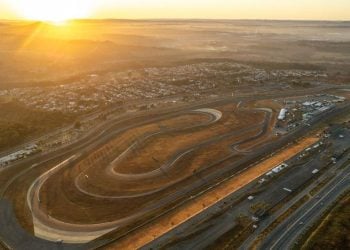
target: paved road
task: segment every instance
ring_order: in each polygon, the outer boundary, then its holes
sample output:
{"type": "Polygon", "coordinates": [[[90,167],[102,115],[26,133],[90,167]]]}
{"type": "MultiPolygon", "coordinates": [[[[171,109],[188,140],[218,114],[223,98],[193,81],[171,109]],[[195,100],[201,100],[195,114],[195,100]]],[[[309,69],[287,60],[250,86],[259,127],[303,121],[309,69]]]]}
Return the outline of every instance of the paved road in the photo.
{"type": "MultiPolygon", "coordinates": [[[[305,188],[299,193],[289,201],[283,205],[283,207],[273,214],[269,216],[263,220],[259,223],[259,228],[252,233],[242,244],[239,249],[241,250],[250,249],[251,245],[255,240],[258,236],[260,234],[280,216],[286,212],[293,205],[306,195],[308,195],[312,189],[316,187],[319,183],[329,178],[333,178],[336,176],[334,175],[338,170],[338,175],[340,170],[338,168],[347,162],[348,156],[344,156],[337,164],[332,166],[314,182],[309,186],[305,188]]],[[[322,157],[320,154],[319,160],[313,163],[311,162],[305,163],[307,164],[300,167],[305,168],[311,165],[310,171],[304,173],[309,174],[315,168],[322,170],[321,165],[322,157]]],[[[341,147],[342,143],[338,141],[334,148],[341,147]]],[[[343,175],[343,172],[339,173],[343,175]]],[[[297,180],[299,179],[294,179],[297,180]]]]}
{"type": "MultiPolygon", "coordinates": [[[[0,216],[0,241],[3,241],[3,246],[5,249],[24,250],[62,250],[85,250],[90,249],[82,244],[62,244],[58,242],[51,242],[40,239],[30,234],[24,230],[18,222],[14,213],[12,206],[9,201],[5,200],[0,200],[0,205],[1,209],[0,216]],[[10,232],[16,232],[14,233],[8,233],[10,232]],[[3,237],[6,235],[6,238],[3,237]]],[[[0,243],[0,250],[1,248],[2,245],[0,243]]]]}
{"type": "MultiPolygon", "coordinates": [[[[39,166],[33,166],[32,168],[40,167],[45,168],[49,167],[47,161],[48,158],[53,161],[59,158],[63,158],[70,154],[78,151],[88,152],[88,149],[94,148],[97,145],[102,144],[109,139],[109,138],[117,133],[115,130],[122,124],[122,121],[116,125],[114,124],[110,124],[106,127],[101,127],[99,131],[95,131],[95,133],[85,138],[81,141],[69,146],[56,152],[53,152],[49,154],[41,155],[35,158],[28,160],[30,162],[39,163],[39,166]],[[41,166],[42,161],[43,163],[44,166],[41,166]],[[98,140],[95,139],[98,138],[98,140]]],[[[23,162],[22,168],[16,176],[3,186],[3,193],[6,193],[6,191],[20,176],[28,172],[28,168],[23,162]]],[[[209,104],[203,104],[195,106],[197,108],[205,107],[214,105],[218,105],[223,103],[232,102],[232,98],[228,100],[222,100],[209,104]]],[[[304,128],[299,131],[299,134],[303,134],[308,129],[304,128]]],[[[292,136],[287,138],[283,143],[286,141],[297,137],[297,135],[292,136]]],[[[138,117],[142,120],[149,114],[138,117]]],[[[222,173],[216,173],[213,177],[215,178],[222,173]]],[[[182,112],[189,109],[184,107],[183,111],[176,111],[178,112],[182,112]]],[[[149,119],[145,122],[148,122],[154,119],[149,119]]],[[[142,123],[146,121],[141,121],[138,125],[142,123]]],[[[265,96],[260,98],[267,98],[265,96]]],[[[172,114],[168,116],[175,116],[172,114]]]]}
{"type": "Polygon", "coordinates": [[[327,185],[319,194],[320,198],[313,198],[296,211],[296,212],[282,223],[264,240],[259,249],[290,249],[300,235],[306,231],[312,224],[316,222],[332,203],[343,193],[350,188],[350,180],[349,165],[345,170],[338,174],[336,178],[327,185]]]}

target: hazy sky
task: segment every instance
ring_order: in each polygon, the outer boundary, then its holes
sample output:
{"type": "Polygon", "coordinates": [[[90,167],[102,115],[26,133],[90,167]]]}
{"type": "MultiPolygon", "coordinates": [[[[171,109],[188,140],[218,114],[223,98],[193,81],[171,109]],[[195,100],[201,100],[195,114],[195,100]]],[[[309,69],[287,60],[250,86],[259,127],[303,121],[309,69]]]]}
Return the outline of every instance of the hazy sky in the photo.
{"type": "MultiPolygon", "coordinates": [[[[90,12],[83,17],[96,18],[213,18],[236,19],[291,19],[344,20],[350,20],[350,0],[239,0],[139,0],[96,0],[89,4],[90,12]]],[[[40,0],[0,0],[0,19],[11,19],[24,17],[23,13],[27,7],[20,6],[22,10],[18,11],[20,2],[26,2],[26,4],[33,2],[40,2],[40,0]]],[[[75,2],[81,5],[85,5],[88,0],[73,0],[69,1],[59,0],[45,0],[45,2],[58,2],[65,3],[68,10],[70,2],[75,2]]],[[[41,12],[45,12],[44,8],[41,12]]]]}

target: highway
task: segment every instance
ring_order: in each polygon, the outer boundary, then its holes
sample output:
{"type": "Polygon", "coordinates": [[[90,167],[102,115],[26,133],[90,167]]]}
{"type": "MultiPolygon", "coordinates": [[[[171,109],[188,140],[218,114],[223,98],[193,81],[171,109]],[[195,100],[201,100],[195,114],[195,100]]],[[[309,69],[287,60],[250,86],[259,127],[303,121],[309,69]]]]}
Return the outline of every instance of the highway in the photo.
{"type": "Polygon", "coordinates": [[[310,200],[284,221],[275,229],[272,231],[259,247],[259,249],[290,249],[296,241],[298,237],[304,233],[312,224],[316,222],[332,203],[337,200],[338,197],[350,188],[350,177],[349,166],[339,173],[336,178],[329,183],[318,195],[310,200]]]}

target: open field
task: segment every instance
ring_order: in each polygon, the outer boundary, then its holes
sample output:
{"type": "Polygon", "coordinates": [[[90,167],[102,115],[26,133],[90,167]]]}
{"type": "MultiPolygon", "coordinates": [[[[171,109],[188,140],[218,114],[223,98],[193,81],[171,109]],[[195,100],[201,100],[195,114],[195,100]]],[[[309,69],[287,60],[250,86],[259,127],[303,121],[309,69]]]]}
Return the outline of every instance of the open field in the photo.
{"type": "Polygon", "coordinates": [[[13,101],[2,103],[0,100],[0,151],[8,149],[12,146],[15,146],[36,135],[41,134],[49,131],[63,125],[66,125],[74,121],[74,116],[61,113],[62,112],[50,112],[36,111],[24,106],[17,102],[13,101]]]}

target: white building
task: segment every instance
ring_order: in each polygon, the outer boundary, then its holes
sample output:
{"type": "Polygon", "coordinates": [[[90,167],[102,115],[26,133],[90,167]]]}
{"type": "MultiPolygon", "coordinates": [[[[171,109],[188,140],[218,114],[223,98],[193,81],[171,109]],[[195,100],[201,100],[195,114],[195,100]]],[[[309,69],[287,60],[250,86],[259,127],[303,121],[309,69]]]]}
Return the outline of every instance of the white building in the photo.
{"type": "Polygon", "coordinates": [[[288,110],[284,108],[282,109],[281,110],[279,114],[278,119],[279,120],[284,120],[286,117],[286,115],[288,111],[288,110]]]}

